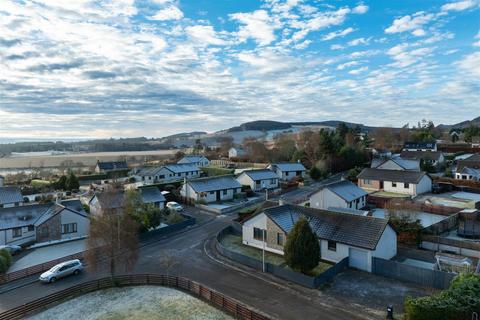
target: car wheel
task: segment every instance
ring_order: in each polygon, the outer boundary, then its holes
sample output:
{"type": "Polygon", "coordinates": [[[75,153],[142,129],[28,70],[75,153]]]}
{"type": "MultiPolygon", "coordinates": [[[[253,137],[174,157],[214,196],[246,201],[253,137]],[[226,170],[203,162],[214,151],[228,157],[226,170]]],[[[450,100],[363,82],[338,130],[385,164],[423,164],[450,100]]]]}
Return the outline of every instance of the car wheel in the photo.
{"type": "Polygon", "coordinates": [[[57,278],[56,280],[56,277],[52,277],[49,281],[49,283],[53,283],[56,282],[57,278]]]}
{"type": "Polygon", "coordinates": [[[78,275],[80,271],[77,269],[73,272],[74,275],[78,275]]]}

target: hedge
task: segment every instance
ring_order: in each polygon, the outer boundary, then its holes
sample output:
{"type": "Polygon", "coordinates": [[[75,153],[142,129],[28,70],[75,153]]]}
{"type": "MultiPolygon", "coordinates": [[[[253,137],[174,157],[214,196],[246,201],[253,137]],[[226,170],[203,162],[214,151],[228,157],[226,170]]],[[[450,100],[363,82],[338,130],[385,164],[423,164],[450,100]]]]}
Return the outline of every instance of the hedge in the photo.
{"type": "Polygon", "coordinates": [[[231,169],[222,168],[216,167],[202,167],[201,170],[207,174],[209,176],[216,176],[233,174],[235,170],[231,169]]]}
{"type": "Polygon", "coordinates": [[[405,320],[458,320],[471,319],[473,311],[480,312],[480,275],[468,274],[460,274],[452,282],[449,288],[436,295],[418,298],[407,298],[405,301],[405,320]]]}
{"type": "Polygon", "coordinates": [[[6,273],[9,268],[10,267],[12,262],[12,258],[10,253],[8,250],[4,249],[0,249],[0,274],[2,274],[6,273]]]}

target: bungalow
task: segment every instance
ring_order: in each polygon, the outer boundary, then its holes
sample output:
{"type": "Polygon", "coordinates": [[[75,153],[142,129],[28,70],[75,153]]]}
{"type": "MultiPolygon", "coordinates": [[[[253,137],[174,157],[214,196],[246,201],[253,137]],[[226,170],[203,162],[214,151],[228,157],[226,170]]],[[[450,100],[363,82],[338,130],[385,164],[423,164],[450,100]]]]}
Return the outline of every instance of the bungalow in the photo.
{"type": "Polygon", "coordinates": [[[205,156],[201,155],[186,155],[178,161],[177,164],[188,164],[199,167],[205,167],[209,166],[210,162],[205,156]]]}
{"type": "Polygon", "coordinates": [[[401,151],[403,152],[399,155],[402,159],[413,160],[422,160],[429,163],[434,166],[438,166],[444,163],[445,159],[443,153],[438,151],[401,151]]]}
{"type": "Polygon", "coordinates": [[[103,173],[111,171],[122,170],[127,170],[128,168],[126,161],[107,162],[103,162],[97,161],[96,167],[95,168],[95,172],[98,173],[103,173]]]}
{"type": "Polygon", "coordinates": [[[394,158],[388,159],[373,159],[371,164],[371,168],[383,169],[390,170],[413,171],[420,171],[420,160],[414,159],[405,159],[398,157],[394,158]]]}
{"type": "Polygon", "coordinates": [[[89,218],[78,199],[56,203],[28,205],[19,207],[15,207],[0,209],[0,245],[12,244],[13,245],[24,245],[37,242],[38,243],[50,241],[82,237],[87,236],[89,228],[89,218]]]}
{"type": "Polygon", "coordinates": [[[228,157],[231,158],[240,158],[246,156],[246,151],[245,153],[244,149],[237,147],[233,147],[229,149],[228,153],[228,157]]]}
{"type": "Polygon", "coordinates": [[[416,196],[423,193],[431,192],[432,188],[432,180],[428,174],[424,172],[392,170],[385,170],[373,168],[365,168],[358,176],[358,186],[368,191],[378,191],[382,190],[388,192],[416,196]]]}
{"type": "Polygon", "coordinates": [[[310,207],[325,210],[331,208],[349,208],[358,210],[364,208],[366,204],[366,199],[367,193],[356,185],[347,180],[343,180],[326,185],[321,189],[317,191],[310,196],[310,207]]]}
{"type": "Polygon", "coordinates": [[[436,142],[405,142],[403,150],[406,151],[430,151],[434,152],[437,151],[437,146],[436,142]]]}
{"type": "Polygon", "coordinates": [[[152,204],[156,207],[161,209],[165,208],[166,199],[159,189],[156,187],[146,187],[142,188],[139,188],[140,195],[143,203],[146,204],[152,204]]]}
{"type": "Polygon", "coordinates": [[[267,189],[271,190],[272,189],[277,189],[279,186],[278,182],[279,178],[277,174],[271,170],[265,169],[259,170],[247,170],[242,172],[236,179],[240,184],[244,185],[248,185],[254,191],[259,191],[267,189]]]}
{"type": "Polygon", "coordinates": [[[95,193],[88,203],[90,210],[91,215],[97,215],[102,214],[106,209],[110,212],[115,212],[122,209],[124,205],[124,192],[120,190],[114,192],[110,191],[99,192],[95,193]]]}
{"type": "Polygon", "coordinates": [[[21,193],[20,188],[11,186],[0,186],[0,208],[4,208],[17,207],[23,205],[23,197],[21,193]]]}
{"type": "Polygon", "coordinates": [[[241,191],[241,184],[232,176],[218,176],[214,177],[203,178],[187,181],[182,187],[180,192],[181,196],[190,201],[201,201],[207,203],[231,200],[234,198],[235,194],[239,194],[241,191]]]}
{"type": "Polygon", "coordinates": [[[201,170],[197,166],[188,164],[173,164],[159,167],[145,167],[134,170],[133,176],[138,180],[146,184],[162,183],[166,182],[182,180],[185,178],[196,178],[200,176],[201,170]]]}
{"type": "Polygon", "coordinates": [[[372,258],[377,257],[385,259],[392,259],[397,254],[397,235],[386,219],[323,210],[287,204],[268,208],[244,221],[242,228],[242,240],[243,244],[261,249],[283,255],[283,249],[289,232],[293,229],[295,223],[302,215],[308,220],[313,231],[317,235],[320,245],[320,258],[327,261],[338,262],[348,257],[350,266],[362,270],[372,272],[372,258]]]}
{"type": "Polygon", "coordinates": [[[480,154],[474,154],[464,159],[458,160],[457,163],[455,178],[462,180],[480,180],[480,154]]]}
{"type": "Polygon", "coordinates": [[[280,179],[281,180],[286,181],[299,177],[304,178],[302,177],[305,177],[306,168],[300,163],[296,162],[294,163],[278,163],[269,165],[268,168],[276,173],[280,179]]]}

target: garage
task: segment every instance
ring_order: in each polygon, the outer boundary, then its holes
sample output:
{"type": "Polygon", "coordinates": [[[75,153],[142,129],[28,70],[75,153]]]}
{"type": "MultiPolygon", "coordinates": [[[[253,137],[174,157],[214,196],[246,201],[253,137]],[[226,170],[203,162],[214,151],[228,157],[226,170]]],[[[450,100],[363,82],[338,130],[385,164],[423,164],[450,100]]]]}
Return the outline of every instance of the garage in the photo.
{"type": "Polygon", "coordinates": [[[366,271],[369,271],[368,266],[368,253],[367,251],[351,248],[349,248],[349,266],[358,269],[366,271]]]}

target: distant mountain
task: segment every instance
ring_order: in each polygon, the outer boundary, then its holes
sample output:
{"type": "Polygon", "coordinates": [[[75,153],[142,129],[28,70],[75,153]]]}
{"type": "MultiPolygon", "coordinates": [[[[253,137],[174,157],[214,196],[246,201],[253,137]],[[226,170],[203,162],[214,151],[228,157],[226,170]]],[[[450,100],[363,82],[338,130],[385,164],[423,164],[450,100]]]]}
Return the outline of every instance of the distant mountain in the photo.
{"type": "Polygon", "coordinates": [[[473,125],[480,126],[480,116],[470,120],[465,121],[452,125],[445,125],[441,124],[437,126],[438,128],[443,129],[449,129],[453,128],[462,129],[469,127],[471,125],[473,125]]]}
{"type": "Polygon", "coordinates": [[[257,120],[259,121],[254,121],[245,123],[240,125],[226,130],[226,132],[251,131],[250,130],[266,131],[271,130],[285,130],[291,128],[291,125],[288,123],[266,120],[257,120]]]}

